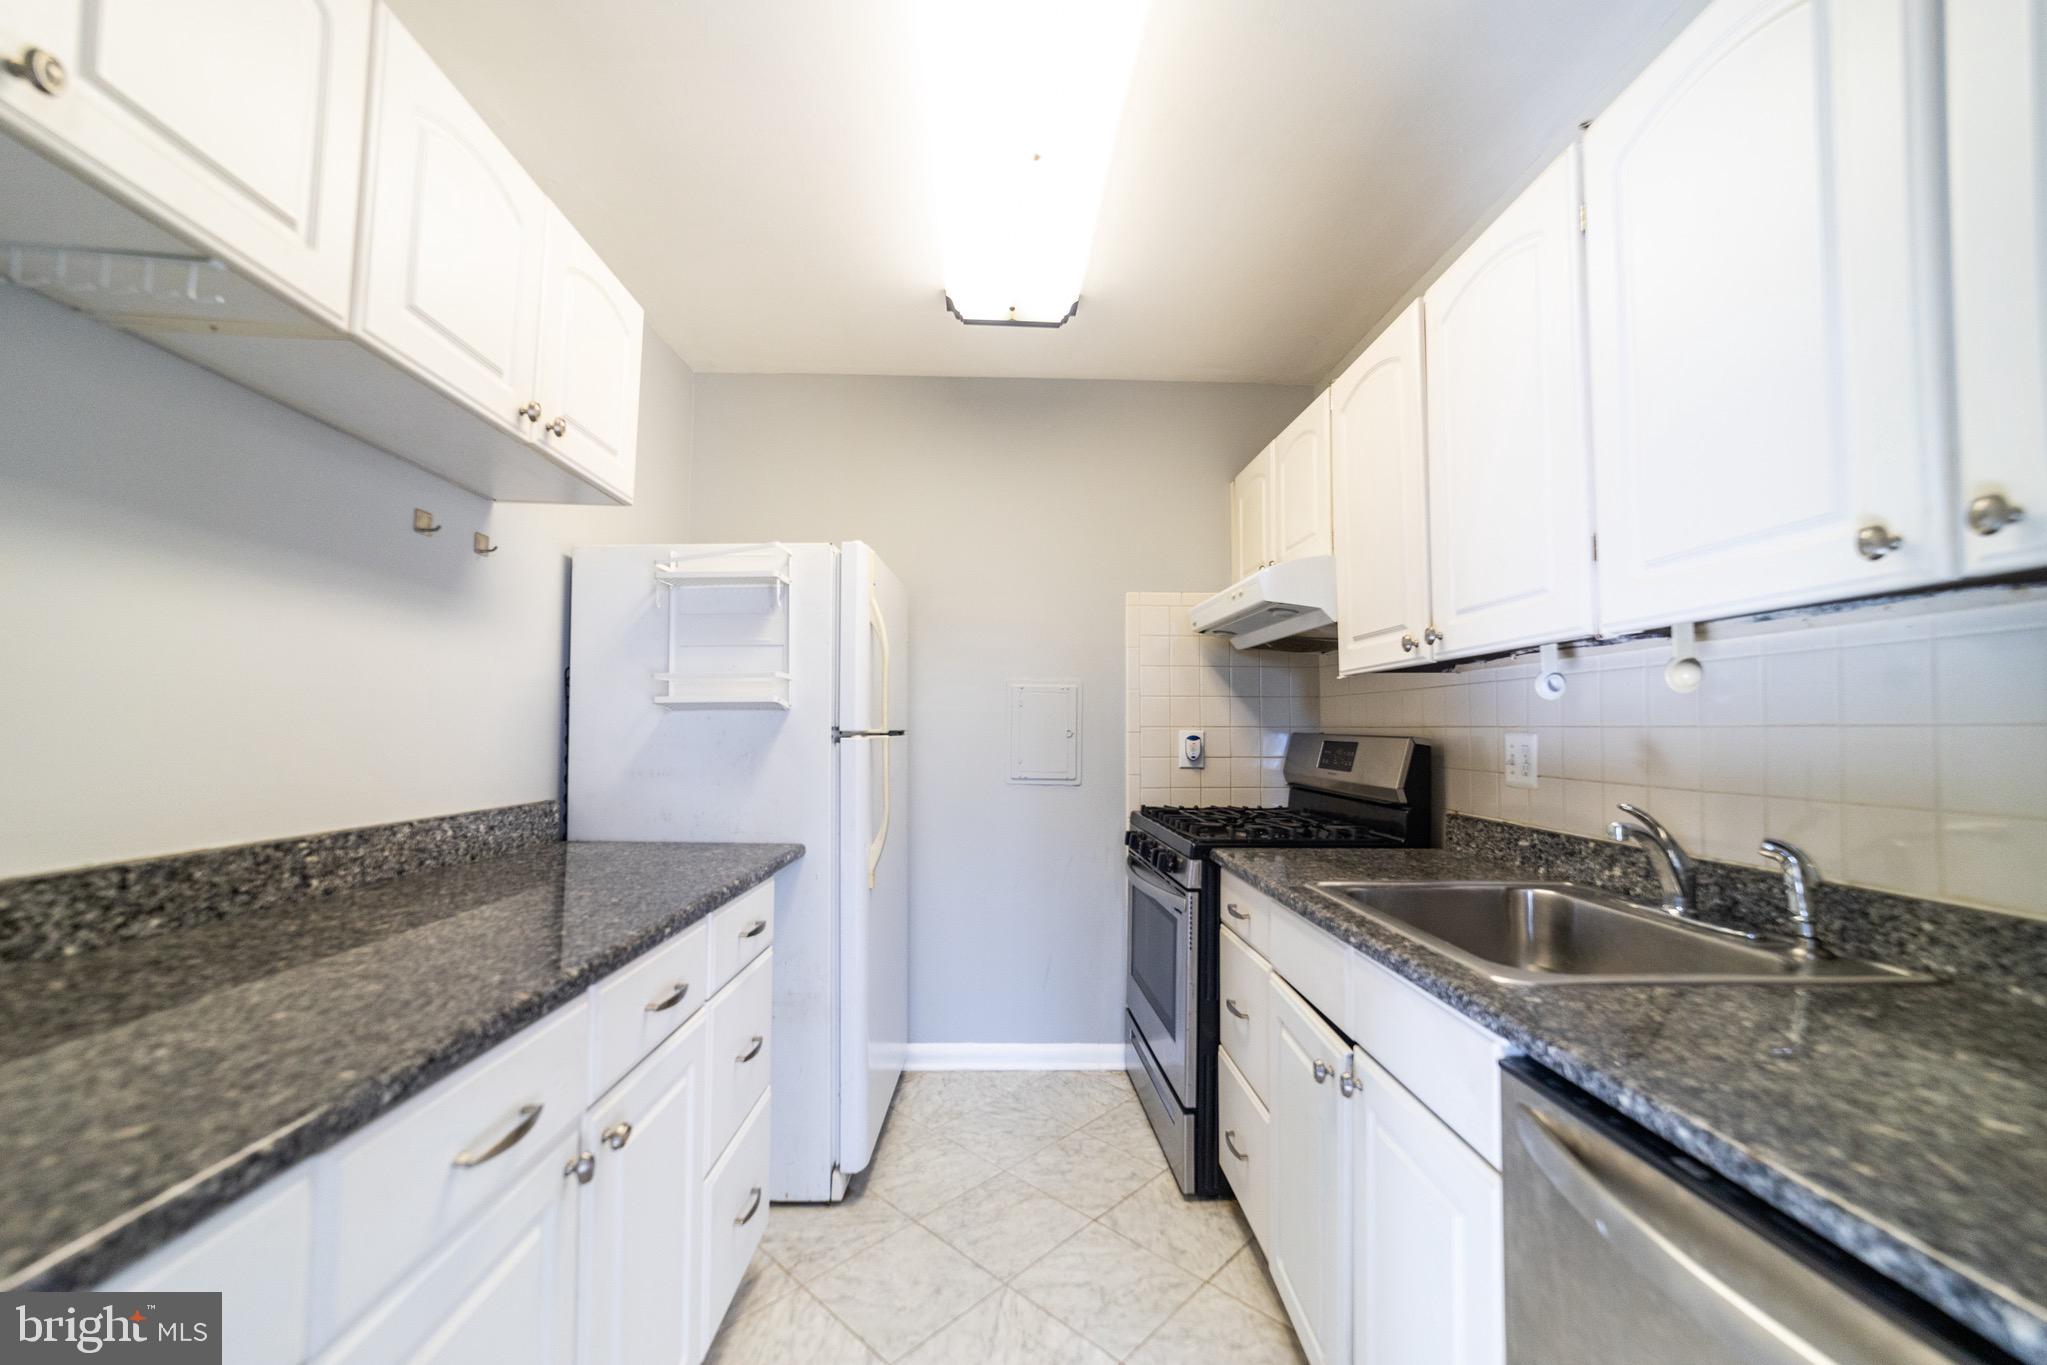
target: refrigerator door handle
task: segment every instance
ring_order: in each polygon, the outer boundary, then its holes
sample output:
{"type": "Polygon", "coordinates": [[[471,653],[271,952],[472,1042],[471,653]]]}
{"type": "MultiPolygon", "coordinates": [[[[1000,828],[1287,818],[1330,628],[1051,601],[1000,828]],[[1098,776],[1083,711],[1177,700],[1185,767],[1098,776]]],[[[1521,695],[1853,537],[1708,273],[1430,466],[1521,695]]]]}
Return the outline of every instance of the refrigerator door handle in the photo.
{"type": "Polygon", "coordinates": [[[845,739],[901,737],[907,733],[902,729],[843,730],[835,726],[832,729],[832,738],[835,743],[845,739]]]}

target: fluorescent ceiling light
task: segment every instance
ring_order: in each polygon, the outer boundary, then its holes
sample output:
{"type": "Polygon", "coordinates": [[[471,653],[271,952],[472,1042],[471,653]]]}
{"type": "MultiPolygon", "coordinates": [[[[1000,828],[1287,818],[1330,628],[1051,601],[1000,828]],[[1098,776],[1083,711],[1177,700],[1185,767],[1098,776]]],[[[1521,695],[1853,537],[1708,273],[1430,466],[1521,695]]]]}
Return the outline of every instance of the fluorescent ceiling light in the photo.
{"type": "Polygon", "coordinates": [[[920,0],[918,12],[932,191],[943,255],[943,283],[949,304],[963,321],[1057,326],[1076,310],[1107,172],[1145,18],[1147,0],[920,0]]]}

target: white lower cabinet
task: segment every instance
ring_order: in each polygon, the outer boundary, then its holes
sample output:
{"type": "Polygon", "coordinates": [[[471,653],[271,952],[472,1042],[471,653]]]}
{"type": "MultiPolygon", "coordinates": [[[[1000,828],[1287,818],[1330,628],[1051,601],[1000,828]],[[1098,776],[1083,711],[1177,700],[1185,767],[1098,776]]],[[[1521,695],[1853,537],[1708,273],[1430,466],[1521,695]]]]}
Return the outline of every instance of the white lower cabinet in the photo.
{"type": "Polygon", "coordinates": [[[1336,1079],[1348,1066],[1350,1046],[1276,974],[1271,978],[1273,1070],[1271,1080],[1271,1242],[1265,1246],[1273,1280],[1309,1361],[1329,1365],[1347,1358],[1350,1333],[1350,1106],[1343,1104],[1336,1079]]]}
{"type": "Polygon", "coordinates": [[[697,1334],[697,1297],[681,1291],[702,1259],[697,1223],[699,1155],[705,1132],[707,1022],[700,1014],[586,1114],[582,1149],[593,1154],[591,1204],[580,1269],[584,1315],[581,1359],[591,1365],[673,1365],[688,1359],[697,1334]]]}
{"type": "Polygon", "coordinates": [[[1498,1039],[1261,894],[1238,883],[1233,894],[1271,922],[1274,949],[1268,982],[1269,1076],[1262,1102],[1227,1046],[1218,1055],[1222,1169],[1270,1266],[1272,1279],[1308,1360],[1321,1365],[1501,1365],[1504,1359],[1503,1188],[1495,1156],[1472,1145],[1498,1133],[1475,1118],[1475,1097],[1497,1092],[1498,1039]],[[1378,1038],[1387,1054],[1376,1056],[1344,1035],[1378,1038]],[[1417,1095],[1438,1095],[1455,1113],[1443,1116],[1417,1095]]]}
{"type": "Polygon", "coordinates": [[[101,1289],[222,1291],[227,1321],[226,1361],[270,1365],[317,1360],[322,1365],[693,1365],[704,1356],[760,1240],[769,1212],[765,1195],[771,1140],[767,1078],[774,886],[770,883],[729,904],[741,914],[695,927],[651,950],[354,1135],[106,1281],[101,1289]],[[747,965],[688,1014],[708,973],[705,953],[722,921],[747,965]]]}
{"type": "Polygon", "coordinates": [[[1354,1362],[1358,1365],[1396,1365],[1424,1361],[1437,1365],[1500,1365],[1504,1358],[1503,1208],[1501,1175],[1359,1048],[1351,1052],[1351,1074],[1358,1111],[1353,1128],[1353,1258],[1354,1362]]]}

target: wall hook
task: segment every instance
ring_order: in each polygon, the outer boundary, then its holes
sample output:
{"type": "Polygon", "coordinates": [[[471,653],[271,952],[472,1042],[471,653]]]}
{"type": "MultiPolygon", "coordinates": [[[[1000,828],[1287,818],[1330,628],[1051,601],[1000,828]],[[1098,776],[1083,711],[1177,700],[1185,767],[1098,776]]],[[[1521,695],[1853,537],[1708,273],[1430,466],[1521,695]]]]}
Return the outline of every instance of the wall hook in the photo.
{"type": "Polygon", "coordinates": [[[432,513],[424,508],[414,508],[412,528],[416,533],[431,535],[443,528],[436,522],[432,513]]]}
{"type": "Polygon", "coordinates": [[[474,533],[473,544],[474,552],[480,556],[485,556],[495,553],[499,547],[495,546],[485,533],[479,531],[474,533]]]}

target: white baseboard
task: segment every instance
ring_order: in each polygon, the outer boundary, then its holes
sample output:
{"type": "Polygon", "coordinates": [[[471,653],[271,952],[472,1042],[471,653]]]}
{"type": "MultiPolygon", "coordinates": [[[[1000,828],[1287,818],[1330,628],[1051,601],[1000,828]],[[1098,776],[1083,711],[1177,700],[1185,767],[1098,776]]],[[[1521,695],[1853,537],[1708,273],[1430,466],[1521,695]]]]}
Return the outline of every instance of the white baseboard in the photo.
{"type": "Polygon", "coordinates": [[[910,1071],[984,1070],[1121,1070],[1124,1065],[1124,1044],[1115,1043],[1014,1044],[986,1043],[908,1043],[903,1066],[910,1071]]]}

